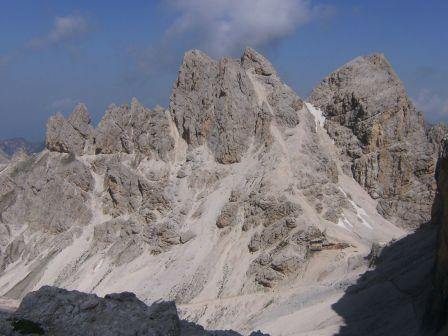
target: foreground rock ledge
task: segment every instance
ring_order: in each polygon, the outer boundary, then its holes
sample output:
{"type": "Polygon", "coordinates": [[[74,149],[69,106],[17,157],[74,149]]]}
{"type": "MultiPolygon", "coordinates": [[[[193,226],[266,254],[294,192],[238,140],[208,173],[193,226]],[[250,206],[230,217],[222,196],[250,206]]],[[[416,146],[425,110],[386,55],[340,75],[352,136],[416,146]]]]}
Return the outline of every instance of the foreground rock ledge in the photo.
{"type": "MultiPolygon", "coordinates": [[[[62,335],[85,336],[89,335],[154,336],[210,336],[214,335],[227,336],[241,336],[236,331],[207,331],[202,326],[180,319],[174,302],[156,302],[148,306],[137,298],[134,293],[128,292],[109,294],[102,298],[92,294],[88,294],[77,291],[70,291],[56,287],[44,286],[37,291],[29,293],[23,300],[16,312],[12,314],[0,313],[0,335],[62,335]]],[[[254,332],[249,336],[261,336],[266,335],[259,332],[254,332]]]]}

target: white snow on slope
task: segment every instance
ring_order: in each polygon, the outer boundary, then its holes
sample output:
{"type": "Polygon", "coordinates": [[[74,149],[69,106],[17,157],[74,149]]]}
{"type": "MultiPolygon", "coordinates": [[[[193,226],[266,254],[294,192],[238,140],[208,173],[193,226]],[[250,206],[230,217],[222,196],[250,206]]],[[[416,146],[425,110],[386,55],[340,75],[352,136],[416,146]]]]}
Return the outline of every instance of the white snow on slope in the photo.
{"type": "Polygon", "coordinates": [[[307,108],[310,113],[314,116],[316,124],[316,128],[318,124],[319,125],[322,127],[324,127],[324,126],[326,119],[321,110],[313,106],[312,104],[305,102],[307,108]]]}
{"type": "Polygon", "coordinates": [[[340,191],[345,195],[347,199],[350,203],[355,209],[356,210],[357,218],[360,220],[361,224],[372,230],[373,230],[373,228],[366,219],[367,218],[369,217],[365,210],[356,204],[345,192],[341,187],[339,187],[340,191]]]}
{"type": "Polygon", "coordinates": [[[337,226],[341,227],[349,231],[351,231],[351,228],[353,228],[353,225],[348,221],[344,215],[342,215],[342,216],[338,221],[337,226]]]}

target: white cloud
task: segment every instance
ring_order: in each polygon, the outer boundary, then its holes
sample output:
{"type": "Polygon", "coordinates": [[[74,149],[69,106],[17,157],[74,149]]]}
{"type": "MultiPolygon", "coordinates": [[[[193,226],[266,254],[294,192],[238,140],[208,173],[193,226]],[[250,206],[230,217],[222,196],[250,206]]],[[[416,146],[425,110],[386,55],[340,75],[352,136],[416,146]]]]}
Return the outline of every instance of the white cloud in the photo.
{"type": "Polygon", "coordinates": [[[53,26],[46,36],[36,38],[30,41],[26,44],[26,48],[38,49],[47,47],[48,46],[56,46],[72,42],[85,35],[90,29],[87,19],[79,13],[75,13],[67,16],[57,17],[54,19],[53,26]]]}
{"type": "Polygon", "coordinates": [[[430,121],[431,120],[433,122],[446,121],[448,117],[448,98],[440,96],[439,94],[434,93],[428,89],[421,89],[417,97],[413,100],[418,110],[423,111],[430,121]]]}
{"type": "Polygon", "coordinates": [[[0,67],[5,66],[25,56],[31,52],[35,52],[52,47],[63,46],[72,54],[77,47],[74,43],[85,36],[90,30],[90,26],[87,18],[78,13],[77,13],[66,16],[56,17],[53,22],[53,25],[50,31],[44,36],[37,37],[27,42],[21,47],[16,50],[11,52],[8,54],[0,55],[0,67]]]}
{"type": "Polygon", "coordinates": [[[215,56],[219,56],[238,53],[246,46],[258,47],[273,43],[292,33],[299,27],[309,22],[315,18],[329,13],[329,6],[312,6],[310,1],[304,0],[166,0],[170,7],[174,9],[178,15],[176,19],[166,32],[166,39],[173,39],[181,37],[186,37],[196,43],[198,47],[210,53],[215,56]]]}

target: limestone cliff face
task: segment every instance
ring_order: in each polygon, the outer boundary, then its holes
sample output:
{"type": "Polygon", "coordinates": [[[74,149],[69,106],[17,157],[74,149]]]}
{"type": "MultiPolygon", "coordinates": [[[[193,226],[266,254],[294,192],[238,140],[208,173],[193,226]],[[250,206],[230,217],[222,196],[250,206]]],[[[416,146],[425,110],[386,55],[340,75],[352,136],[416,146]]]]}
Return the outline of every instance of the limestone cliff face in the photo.
{"type": "Polygon", "coordinates": [[[316,87],[310,97],[310,101],[324,111],[327,121],[326,128],[347,160],[347,165],[357,182],[361,184],[373,198],[378,199],[378,211],[388,218],[398,221],[401,225],[414,228],[430,219],[430,210],[435,192],[435,183],[433,178],[436,156],[438,129],[430,130],[429,137],[435,141],[428,140],[422,116],[417,112],[408,96],[402,83],[383,54],[375,54],[356,58],[331,74],[316,87]]]}
{"type": "Polygon", "coordinates": [[[438,243],[434,276],[434,290],[432,304],[428,315],[431,323],[440,333],[440,335],[445,335],[448,331],[448,138],[446,137],[442,140],[436,175],[437,183],[437,195],[433,206],[432,217],[433,223],[439,226],[438,243]]]}
{"type": "Polygon", "coordinates": [[[90,117],[84,104],[79,104],[71,114],[67,120],[61,114],[57,114],[51,117],[47,123],[46,146],[49,149],[53,151],[78,154],[82,154],[86,143],[92,134],[92,128],[90,124],[90,117]]]}
{"type": "Polygon", "coordinates": [[[298,112],[303,106],[301,99],[278,78],[269,61],[252,49],[247,48],[240,61],[225,57],[217,62],[198,50],[187,52],[180,69],[178,78],[174,86],[170,104],[170,111],[181,135],[189,145],[195,147],[205,144],[212,150],[218,162],[223,163],[231,163],[240,162],[243,155],[249,147],[254,136],[262,142],[269,141],[269,136],[265,130],[269,128],[270,118],[271,113],[267,110],[268,106],[259,104],[260,96],[266,96],[273,111],[274,116],[281,126],[292,127],[298,125],[298,112]],[[257,82],[252,81],[257,76],[257,82]]]}
{"type": "MultiPolygon", "coordinates": [[[[111,105],[97,127],[92,127],[86,107],[80,104],[68,118],[58,115],[48,120],[46,150],[36,155],[17,157],[0,172],[0,293],[17,299],[45,284],[103,294],[113,291],[131,290],[147,301],[162,298],[177,301],[183,314],[210,327],[234,327],[247,330],[268,308],[278,320],[263,320],[275,330],[285,313],[312,304],[315,297],[331,300],[367,267],[366,257],[372,245],[384,243],[406,232],[377,213],[377,203],[363,188],[385,201],[398,199],[401,211],[408,210],[407,216],[421,219],[425,202],[413,193],[432,196],[423,181],[431,156],[423,152],[422,160],[408,150],[420,140],[420,121],[386,62],[378,57],[357,60],[352,68],[372,67],[377,80],[369,81],[355,98],[334,106],[324,122],[321,111],[299,97],[282,81],[269,61],[249,47],[239,59],[223,58],[215,61],[199,51],[187,51],[174,84],[168,109],[148,109],[136,101],[120,106],[111,105]],[[358,183],[343,171],[347,163],[359,165],[358,183]],[[396,195],[406,195],[408,204],[396,195]],[[348,127],[337,121],[348,119],[348,127]],[[307,299],[299,304],[293,297],[307,299]],[[348,149],[340,155],[342,144],[348,149]]],[[[333,95],[345,96],[328,81],[315,101],[325,108],[333,106],[333,95]]],[[[363,86],[358,76],[347,77],[341,86],[363,86]]],[[[296,314],[293,319],[304,318],[308,315],[296,314]]]]}
{"type": "Polygon", "coordinates": [[[65,246],[81,244],[85,250],[82,255],[65,260],[63,267],[50,273],[51,283],[61,285],[79,281],[79,274],[89,258],[107,254],[106,270],[89,284],[90,289],[98,288],[113,270],[134,261],[141,255],[167,257],[169,250],[184,254],[176,260],[177,267],[197,258],[184,282],[172,284],[165,294],[183,301],[191,300],[206,287],[211,266],[219,255],[212,252],[219,244],[208,245],[210,255],[194,257],[194,246],[219,240],[223,244],[228,238],[240,254],[227,256],[226,266],[219,271],[236,278],[237,284],[224,286],[219,291],[240,293],[277,286],[300,273],[312,255],[311,246],[313,239],[335,245],[340,239],[322,233],[326,226],[335,231],[344,210],[352,214],[356,210],[339,184],[338,158],[334,156],[328,137],[303,102],[278,76],[269,61],[249,47],[239,59],[222,58],[217,62],[196,49],[186,53],[173,89],[169,110],[145,108],[134,98],[130,105],[111,105],[97,127],[92,127],[86,106],[79,104],[67,119],[58,114],[48,121],[46,142],[47,150],[37,155],[20,158],[1,175],[1,208],[2,250],[0,270],[7,270],[13,263],[22,262],[33,266],[25,284],[4,284],[5,291],[12,296],[19,296],[36,285],[43,278],[36,267],[44,267],[53,257],[62,254],[65,246]],[[233,269],[233,259],[242,254],[245,258],[240,269],[233,269]],[[192,253],[182,252],[188,243],[192,253]],[[234,242],[231,235],[243,235],[234,242]]]}

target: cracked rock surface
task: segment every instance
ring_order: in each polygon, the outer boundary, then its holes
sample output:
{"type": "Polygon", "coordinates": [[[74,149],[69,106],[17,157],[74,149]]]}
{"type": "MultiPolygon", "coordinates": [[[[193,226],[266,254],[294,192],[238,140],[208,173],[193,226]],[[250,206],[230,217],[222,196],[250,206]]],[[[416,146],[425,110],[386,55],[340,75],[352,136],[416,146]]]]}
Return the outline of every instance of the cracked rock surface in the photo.
{"type": "MultiPolygon", "coordinates": [[[[122,304],[129,308],[142,307],[142,320],[153,312],[146,304],[160,300],[175,301],[181,318],[217,330],[231,329],[246,335],[255,330],[271,334],[293,334],[300,327],[304,336],[322,328],[326,335],[334,334],[344,322],[331,308],[347,287],[369,268],[371,248],[401,237],[428,219],[435,188],[432,175],[435,168],[435,155],[444,131],[443,126],[427,127],[412,105],[400,81],[385,58],[380,55],[357,58],[325,79],[306,102],[281,80],[271,63],[255,50],[247,48],[240,59],[224,58],[216,61],[197,49],[185,53],[167,108],[146,108],[135,99],[128,104],[110,106],[97,126],[92,126],[86,106],[79,104],[68,118],[58,115],[50,118],[47,127],[46,150],[36,154],[18,153],[0,168],[0,295],[18,300],[46,285],[78,290],[103,296],[107,293],[133,291],[144,303],[130,297],[120,300],[47,288],[30,297],[50,309],[46,296],[68,300],[85,313],[87,329],[91,308],[112,323],[108,309],[122,304]]],[[[177,321],[169,305],[174,325],[187,332],[187,324],[177,321]]],[[[28,317],[40,320],[39,311],[30,311],[28,317]]],[[[76,319],[62,304],[60,310],[76,319]]],[[[149,319],[144,327],[154,328],[149,319]]]]}

